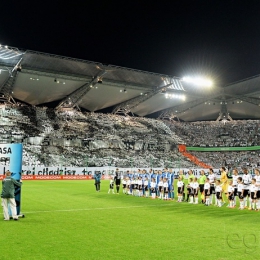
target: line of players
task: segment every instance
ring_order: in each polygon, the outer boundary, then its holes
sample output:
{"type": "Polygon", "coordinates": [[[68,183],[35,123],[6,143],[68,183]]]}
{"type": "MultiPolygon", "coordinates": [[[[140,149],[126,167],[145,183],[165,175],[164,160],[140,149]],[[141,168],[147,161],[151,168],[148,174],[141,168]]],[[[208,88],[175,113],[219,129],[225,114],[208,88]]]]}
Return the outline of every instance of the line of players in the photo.
{"type": "MultiPolygon", "coordinates": [[[[203,173],[199,180],[193,176],[189,176],[188,180],[187,189],[187,200],[191,203],[198,204],[198,198],[200,192],[202,198],[202,202],[207,206],[211,205],[214,201],[215,206],[221,207],[225,204],[224,199],[222,195],[224,193],[228,199],[228,208],[235,208],[238,200],[239,200],[239,209],[242,210],[245,208],[258,211],[260,208],[260,174],[259,169],[255,169],[253,173],[255,174],[254,179],[247,169],[243,169],[243,175],[239,176],[237,168],[233,170],[232,179],[228,181],[228,184],[224,190],[224,184],[217,180],[215,175],[212,169],[210,169],[208,177],[206,177],[203,173]],[[203,185],[201,180],[205,179],[205,183],[203,185]]],[[[184,201],[185,195],[184,191],[185,185],[181,174],[178,179],[177,185],[178,191],[178,202],[184,201]]]]}
{"type": "MultiPolygon", "coordinates": [[[[166,200],[173,199],[173,189],[174,175],[166,168],[163,172],[159,171],[158,173],[135,173],[133,174],[128,172],[126,176],[124,176],[122,181],[123,193],[127,195],[130,195],[142,197],[150,197],[153,199],[157,198],[166,200]]],[[[108,193],[114,193],[114,178],[115,177],[111,176],[108,193]]]]}
{"type": "MultiPolygon", "coordinates": [[[[239,200],[239,209],[243,209],[245,208],[259,210],[260,208],[260,178],[259,169],[254,170],[255,175],[253,179],[247,169],[243,169],[243,175],[239,176],[237,168],[233,170],[232,179],[227,182],[229,183],[221,183],[221,181],[217,179],[213,169],[209,169],[208,176],[206,177],[205,173],[202,169],[200,178],[196,178],[193,174],[192,170],[188,170],[188,183],[186,188],[187,198],[185,195],[185,182],[186,176],[184,175],[182,170],[180,170],[179,177],[177,182],[178,194],[178,202],[186,201],[191,203],[198,204],[199,202],[199,193],[201,197],[201,202],[208,206],[213,204],[219,207],[223,206],[225,203],[225,199],[223,196],[223,192],[228,200],[228,207],[234,208],[239,200]]],[[[174,175],[166,168],[164,171],[156,173],[144,173],[132,174],[128,172],[124,177],[122,182],[123,186],[123,193],[130,195],[150,197],[154,200],[157,196],[160,199],[173,199],[173,191],[174,175]]],[[[114,178],[112,177],[110,181],[110,185],[108,193],[114,192],[114,178]]]]}

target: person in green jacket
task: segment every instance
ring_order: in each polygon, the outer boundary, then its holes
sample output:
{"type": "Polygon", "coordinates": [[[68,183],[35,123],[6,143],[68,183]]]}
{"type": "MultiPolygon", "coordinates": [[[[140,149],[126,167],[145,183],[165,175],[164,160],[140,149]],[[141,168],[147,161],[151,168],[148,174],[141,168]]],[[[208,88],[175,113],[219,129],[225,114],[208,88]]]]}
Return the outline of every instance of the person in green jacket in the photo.
{"type": "Polygon", "coordinates": [[[12,178],[11,177],[11,172],[9,171],[6,172],[6,176],[2,181],[2,191],[1,196],[2,200],[2,204],[4,215],[4,220],[9,220],[10,218],[8,210],[8,205],[10,206],[12,217],[14,220],[18,220],[16,205],[15,198],[15,186],[21,186],[22,182],[21,184],[22,181],[19,182],[12,178]]]}

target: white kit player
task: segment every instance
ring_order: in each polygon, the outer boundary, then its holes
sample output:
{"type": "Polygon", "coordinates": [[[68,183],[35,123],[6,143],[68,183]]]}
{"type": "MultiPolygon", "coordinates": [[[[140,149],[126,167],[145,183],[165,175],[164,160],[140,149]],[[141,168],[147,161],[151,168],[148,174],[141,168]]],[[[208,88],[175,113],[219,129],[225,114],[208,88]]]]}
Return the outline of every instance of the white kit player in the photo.
{"type": "Polygon", "coordinates": [[[232,179],[233,183],[234,191],[234,201],[236,206],[236,199],[238,195],[237,192],[237,178],[239,177],[238,172],[238,170],[237,169],[233,169],[232,179]]]}
{"type": "Polygon", "coordinates": [[[143,184],[144,186],[145,197],[147,198],[149,194],[148,190],[149,186],[149,182],[147,177],[146,177],[143,184]]]}
{"type": "Polygon", "coordinates": [[[222,205],[222,196],[223,190],[221,185],[220,180],[216,180],[215,192],[216,192],[217,205],[215,206],[221,207],[222,205]]]}
{"type": "Polygon", "coordinates": [[[138,196],[143,196],[143,181],[141,177],[139,177],[137,181],[138,187],[138,196]]]}
{"type": "Polygon", "coordinates": [[[213,170],[211,167],[209,170],[209,175],[208,175],[210,187],[210,198],[209,200],[211,205],[213,202],[213,197],[215,201],[215,205],[217,205],[217,202],[215,194],[215,187],[216,175],[215,175],[213,170]]]}
{"type": "Polygon", "coordinates": [[[237,180],[237,188],[238,196],[240,203],[240,205],[239,209],[242,210],[244,209],[244,199],[243,195],[244,191],[244,186],[243,182],[242,177],[238,177],[237,180]]]}
{"type": "Polygon", "coordinates": [[[178,202],[182,202],[183,198],[184,186],[184,184],[181,177],[179,177],[178,180],[177,184],[178,194],[178,202]]]}
{"type": "Polygon", "coordinates": [[[204,185],[205,202],[205,204],[203,205],[208,206],[211,204],[209,203],[210,197],[210,187],[209,178],[206,178],[206,181],[204,185]]]}
{"type": "Polygon", "coordinates": [[[256,185],[256,179],[254,178],[252,178],[252,180],[251,184],[249,188],[250,194],[251,204],[249,210],[257,210],[257,205],[256,203],[257,199],[257,195],[258,187],[256,185]]]}
{"type": "Polygon", "coordinates": [[[127,193],[127,189],[126,185],[127,181],[125,177],[124,177],[122,182],[123,192],[125,195],[127,193]]]}
{"type": "Polygon", "coordinates": [[[157,186],[155,178],[152,178],[150,185],[150,188],[151,198],[154,199],[156,198],[156,184],[157,186]]]}
{"type": "Polygon", "coordinates": [[[163,199],[163,193],[164,195],[163,190],[163,186],[164,186],[163,182],[163,178],[161,176],[158,183],[158,185],[159,199],[163,199]]]}
{"type": "Polygon", "coordinates": [[[193,189],[194,179],[192,178],[188,179],[190,180],[190,182],[187,187],[188,190],[189,188],[189,199],[191,200],[188,202],[192,204],[194,201],[194,187],[193,189]]]}
{"type": "Polygon", "coordinates": [[[115,194],[114,189],[114,176],[111,176],[110,178],[110,182],[109,186],[108,195],[111,191],[114,195],[115,194]]]}
{"type": "Polygon", "coordinates": [[[192,183],[194,195],[194,204],[198,204],[198,199],[199,185],[197,178],[195,176],[193,183],[192,183]]]}
{"type": "Polygon", "coordinates": [[[247,169],[244,169],[243,171],[244,173],[242,177],[242,179],[244,186],[244,191],[243,195],[244,199],[244,206],[246,209],[247,205],[247,196],[249,199],[249,205],[251,204],[250,201],[251,201],[249,188],[252,180],[252,178],[251,174],[249,174],[247,169]]]}
{"type": "Polygon", "coordinates": [[[164,195],[164,199],[167,200],[168,200],[169,196],[168,198],[169,189],[169,185],[166,177],[165,179],[164,177],[163,181],[163,185],[164,195]]]}
{"type": "Polygon", "coordinates": [[[127,192],[126,194],[128,195],[132,193],[130,192],[131,190],[131,181],[129,177],[128,177],[126,182],[127,192]]]}
{"type": "Polygon", "coordinates": [[[256,181],[255,185],[258,187],[257,196],[256,203],[256,207],[258,211],[260,208],[260,173],[259,169],[255,169],[254,171],[255,175],[254,177],[256,181]]]}

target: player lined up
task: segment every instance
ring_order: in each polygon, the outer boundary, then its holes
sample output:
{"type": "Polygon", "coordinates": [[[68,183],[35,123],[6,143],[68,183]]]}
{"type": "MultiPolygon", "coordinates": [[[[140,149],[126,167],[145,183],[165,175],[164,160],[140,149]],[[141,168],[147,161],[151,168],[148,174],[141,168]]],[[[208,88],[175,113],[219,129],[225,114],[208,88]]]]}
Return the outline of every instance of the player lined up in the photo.
{"type": "Polygon", "coordinates": [[[150,195],[152,199],[154,199],[158,196],[159,199],[163,199],[168,200],[169,198],[169,193],[172,189],[169,186],[168,180],[167,178],[163,178],[161,177],[157,185],[156,178],[152,178],[150,182],[149,181],[147,177],[146,177],[143,182],[142,177],[138,177],[137,181],[136,179],[131,180],[130,178],[126,178],[126,188],[124,192],[125,194],[142,197],[143,196],[148,198],[150,195]]]}
{"type": "MultiPolygon", "coordinates": [[[[234,208],[239,201],[239,209],[243,210],[245,208],[256,210],[260,210],[260,174],[258,169],[254,170],[255,175],[253,179],[250,173],[249,175],[247,168],[243,170],[243,176],[239,177],[237,169],[233,170],[232,180],[228,181],[226,177],[225,169],[223,166],[221,169],[221,180],[217,180],[215,175],[212,169],[210,169],[208,177],[205,176],[205,173],[202,169],[201,174],[199,179],[194,176],[191,170],[188,173],[187,195],[187,199],[186,201],[192,204],[199,204],[199,193],[201,196],[202,202],[206,206],[211,206],[214,201],[215,206],[220,207],[224,205],[224,197],[228,199],[228,208],[234,208]],[[222,196],[224,192],[226,196],[222,196]]],[[[146,176],[132,177],[125,177],[122,182],[123,186],[123,193],[136,196],[140,196],[163,199],[168,200],[169,198],[173,199],[173,179],[169,180],[168,178],[157,175],[153,178],[151,174],[150,179],[146,176]]],[[[178,202],[185,201],[185,187],[183,171],[180,171],[179,177],[177,182],[178,198],[178,202]]],[[[110,181],[110,185],[108,193],[114,193],[114,186],[113,177],[110,181]]]]}
{"type": "MultiPolygon", "coordinates": [[[[159,179],[154,177],[150,178],[150,182],[148,177],[140,176],[138,177],[132,177],[134,178],[127,177],[123,178],[122,185],[124,194],[142,197],[150,197],[153,199],[157,198],[167,200],[174,197],[172,193],[173,189],[172,184],[172,179],[164,177],[160,177],[158,182],[156,179],[159,179]]],[[[108,193],[112,192],[114,195],[114,180],[113,176],[111,176],[108,193]]]]}
{"type": "MultiPolygon", "coordinates": [[[[223,206],[223,198],[222,194],[224,193],[227,195],[228,203],[227,207],[231,208],[235,208],[237,197],[239,201],[239,209],[242,210],[245,208],[258,211],[260,208],[260,173],[258,169],[255,169],[255,175],[253,179],[247,169],[243,169],[244,173],[242,177],[238,176],[238,171],[234,168],[232,179],[228,182],[226,191],[224,190],[223,185],[220,180],[216,180],[211,172],[206,179],[203,188],[198,182],[197,178],[189,178],[187,187],[188,195],[190,199],[189,203],[198,204],[198,193],[200,189],[202,196],[202,202],[207,206],[211,205],[215,200],[215,205],[219,207],[223,206]]],[[[183,197],[184,193],[184,183],[181,176],[179,176],[177,184],[178,194],[178,202],[184,201],[183,197]]]]}

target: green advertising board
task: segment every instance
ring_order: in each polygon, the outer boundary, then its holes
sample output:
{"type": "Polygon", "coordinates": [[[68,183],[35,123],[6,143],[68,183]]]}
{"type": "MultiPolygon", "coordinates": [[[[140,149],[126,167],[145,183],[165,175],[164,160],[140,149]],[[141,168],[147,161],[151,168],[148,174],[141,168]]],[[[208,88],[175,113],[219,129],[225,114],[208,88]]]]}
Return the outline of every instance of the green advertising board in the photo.
{"type": "Polygon", "coordinates": [[[186,147],[186,150],[189,151],[198,151],[202,152],[219,151],[249,151],[260,150],[260,146],[252,146],[248,147],[186,147]]]}

